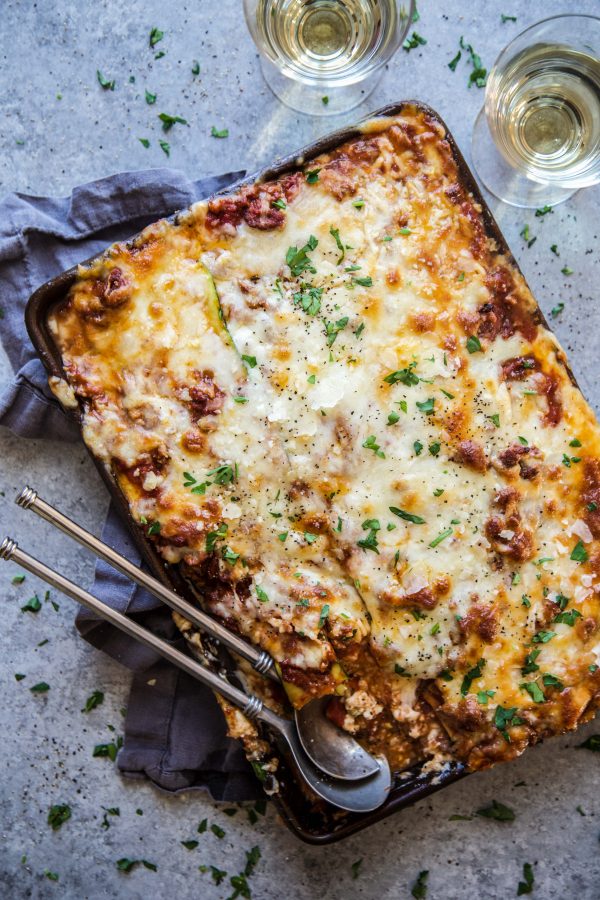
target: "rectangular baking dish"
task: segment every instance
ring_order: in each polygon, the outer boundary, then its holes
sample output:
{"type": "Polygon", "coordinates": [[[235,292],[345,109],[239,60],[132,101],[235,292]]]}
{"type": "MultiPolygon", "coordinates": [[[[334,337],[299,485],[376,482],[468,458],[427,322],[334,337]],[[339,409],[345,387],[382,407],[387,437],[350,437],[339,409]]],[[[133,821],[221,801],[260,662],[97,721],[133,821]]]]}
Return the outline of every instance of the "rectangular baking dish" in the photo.
{"type": "MultiPolygon", "coordinates": [[[[380,809],[366,814],[350,814],[323,803],[316,805],[307,799],[292,768],[283,760],[278,778],[280,789],[273,799],[289,829],[303,841],[313,844],[333,843],[385,818],[395,812],[418,801],[467,774],[463,765],[456,763],[437,773],[424,773],[417,767],[398,775],[388,800],[380,809]]],[[[26,323],[30,338],[49,375],[64,378],[61,356],[48,327],[48,318],[53,307],[64,300],[76,277],[77,267],[73,267],[52,279],[36,290],[29,300],[26,311],[26,323]]],[[[473,176],[443,121],[436,112],[418,101],[401,101],[376,111],[366,119],[399,115],[407,105],[414,106],[436,121],[443,127],[464,186],[480,206],[487,236],[493,239],[502,253],[518,268],[502,234],[483,198],[473,176]]],[[[164,563],[131,515],[125,498],[102,464],[91,456],[145,561],[156,578],[185,595],[186,587],[178,573],[164,563]]],[[[360,123],[332,133],[225,189],[219,195],[229,194],[242,186],[276,179],[324,152],[331,151],[344,142],[360,134],[360,123]]],[[[79,424],[79,410],[71,412],[75,421],[79,424]]],[[[178,221],[176,212],[168,221],[178,221]]]]}

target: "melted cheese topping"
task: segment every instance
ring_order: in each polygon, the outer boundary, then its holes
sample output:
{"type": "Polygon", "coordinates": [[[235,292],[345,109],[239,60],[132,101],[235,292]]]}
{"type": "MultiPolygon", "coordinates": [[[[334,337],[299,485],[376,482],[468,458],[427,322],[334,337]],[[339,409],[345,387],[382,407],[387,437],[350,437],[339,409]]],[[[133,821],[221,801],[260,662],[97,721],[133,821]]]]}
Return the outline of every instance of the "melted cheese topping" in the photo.
{"type": "Polygon", "coordinates": [[[503,256],[486,232],[480,209],[464,186],[442,127],[427,114],[408,106],[398,118],[369,123],[363,136],[309,163],[319,180],[295,176],[192,207],[176,224],[157,223],[128,245],[116,245],[80,274],[71,294],[50,323],[62,351],[67,379],[82,405],[84,439],[113,474],[164,560],[179,566],[205,607],[276,656],[291,700],[299,705],[315,694],[338,694],[331,714],[373,748],[383,748],[398,768],[423,757],[460,758],[474,769],[514,755],[539,737],[572,728],[597,705],[599,656],[600,432],[590,409],[571,380],[562,349],[541,322],[536,304],[512,260],[503,256]]]}

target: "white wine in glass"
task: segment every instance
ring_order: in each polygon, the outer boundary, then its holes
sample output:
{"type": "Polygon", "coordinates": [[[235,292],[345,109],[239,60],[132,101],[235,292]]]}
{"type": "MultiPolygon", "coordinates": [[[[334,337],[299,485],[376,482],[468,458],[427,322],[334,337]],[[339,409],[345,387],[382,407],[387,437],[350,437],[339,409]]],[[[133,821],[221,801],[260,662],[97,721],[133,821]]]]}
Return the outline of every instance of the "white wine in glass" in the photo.
{"type": "Polygon", "coordinates": [[[569,197],[579,188],[600,182],[600,19],[590,16],[568,15],[552,18],[531,27],[516,38],[500,55],[488,79],[484,109],[479,116],[473,133],[473,160],[477,173],[487,188],[496,196],[513,205],[527,207],[553,205],[569,197]]]}
{"type": "Polygon", "coordinates": [[[318,115],[334,114],[353,108],[365,99],[379,80],[384,66],[404,40],[414,13],[414,2],[399,3],[394,0],[245,0],[244,7],[248,27],[261,55],[261,64],[266,81],[276,95],[288,105],[300,111],[318,115]]]}

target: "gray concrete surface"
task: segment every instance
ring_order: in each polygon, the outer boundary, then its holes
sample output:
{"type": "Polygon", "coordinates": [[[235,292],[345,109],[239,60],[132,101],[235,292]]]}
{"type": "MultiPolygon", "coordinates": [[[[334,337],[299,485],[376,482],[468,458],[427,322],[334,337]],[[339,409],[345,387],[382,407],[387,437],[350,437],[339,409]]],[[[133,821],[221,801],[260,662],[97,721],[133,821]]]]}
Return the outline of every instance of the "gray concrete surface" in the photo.
{"type": "MultiPolygon", "coordinates": [[[[44,588],[29,576],[21,586],[11,585],[13,571],[3,565],[0,575],[3,608],[0,721],[3,760],[0,781],[0,896],[8,898],[152,898],[166,895],[220,900],[233,894],[228,878],[243,869],[246,851],[258,844],[262,857],[249,881],[254,900],[355,900],[406,899],[420,870],[429,869],[429,899],[514,898],[525,861],[533,864],[535,898],[600,898],[599,755],[574,747],[600,726],[591,724],[579,735],[559,738],[532,750],[516,762],[473,777],[339,845],[321,849],[301,845],[286,830],[272,809],[252,827],[244,810],[230,818],[202,793],[165,797],[143,783],[123,783],[109,760],[92,758],[92,747],[119,734],[129,674],[76,638],[72,602],[52,594],[60,609],[45,603],[37,616],[20,612],[21,603],[44,588]],[[496,797],[517,812],[513,823],[451,817],[468,816],[496,797]],[[45,822],[50,804],[69,803],[73,817],[54,833],[45,822]],[[125,875],[114,864],[123,856],[148,859],[159,867],[156,872],[140,867],[125,875]],[[80,711],[88,694],[101,687],[105,703],[87,715],[80,711]],[[194,833],[203,817],[225,828],[225,837],[194,833]],[[197,869],[204,863],[228,872],[220,887],[197,869]],[[30,694],[29,685],[44,680],[52,687],[46,695],[30,694]],[[120,816],[108,815],[110,828],[102,828],[103,808],[120,807],[120,816]],[[180,842],[197,836],[200,844],[187,851],[180,842]],[[351,863],[364,859],[357,879],[352,878],[351,863]],[[49,881],[43,871],[57,872],[60,881],[49,881]]],[[[340,120],[309,120],[281,106],[264,86],[238,1],[56,0],[2,0],[0,20],[0,184],[2,190],[65,195],[75,184],[120,170],[164,165],[157,113],[185,116],[191,125],[170,131],[171,163],[193,177],[245,165],[250,169],[336,126],[340,120]],[[165,32],[160,60],[148,49],[148,33],[154,25],[165,32]],[[117,82],[114,92],[99,89],[95,69],[117,82]],[[211,125],[231,130],[227,141],[210,138],[211,125]],[[144,89],[159,94],[155,106],[145,104],[144,89]],[[192,78],[192,60],[200,61],[201,76],[192,78]],[[137,138],[152,140],[147,150],[137,138]]],[[[554,323],[587,397],[600,410],[600,386],[597,375],[600,305],[597,213],[600,190],[583,191],[545,218],[493,203],[506,236],[545,312],[563,301],[566,309],[554,323]],[[518,234],[526,221],[538,239],[529,250],[518,234]],[[575,271],[568,279],[559,272],[566,264],[575,271]],[[549,251],[552,243],[559,244],[560,260],[549,251]]],[[[409,53],[400,51],[363,111],[410,95],[428,102],[442,114],[468,157],[470,132],[484,92],[467,88],[468,68],[463,60],[453,75],[447,67],[463,34],[489,66],[502,46],[522,27],[568,6],[559,0],[497,0],[483,4],[421,0],[418,30],[429,43],[409,53]],[[518,16],[518,23],[501,24],[500,13],[518,16]]],[[[105,492],[82,448],[19,440],[4,431],[1,437],[0,528],[84,586],[91,582],[93,561],[65,538],[13,507],[11,498],[26,479],[89,528],[98,533],[107,504],[105,492]]],[[[597,1],[579,0],[578,10],[599,12],[597,1]]],[[[0,376],[10,378],[8,363],[2,358],[0,376]]]]}

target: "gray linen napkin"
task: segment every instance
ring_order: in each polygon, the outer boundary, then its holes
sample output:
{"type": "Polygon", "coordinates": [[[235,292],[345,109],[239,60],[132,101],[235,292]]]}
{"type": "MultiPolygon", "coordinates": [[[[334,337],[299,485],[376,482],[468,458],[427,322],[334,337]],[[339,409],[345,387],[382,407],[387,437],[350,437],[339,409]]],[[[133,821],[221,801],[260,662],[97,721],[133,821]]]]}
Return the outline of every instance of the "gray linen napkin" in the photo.
{"type": "MultiPolygon", "coordinates": [[[[0,396],[0,423],[21,437],[78,440],[78,430],[66,417],[48,389],[45,371],[27,337],[23,315],[28,296],[49,278],[102,250],[108,243],[128,237],[156,219],[187,206],[245,175],[240,171],[191,182],[181,173],[166,168],[120,174],[75,188],[70,198],[51,198],[12,194],[0,201],[0,337],[16,376],[0,396]]],[[[186,674],[161,660],[157,655],[83,609],[75,620],[82,637],[134,671],[125,724],[124,743],[117,760],[121,773],[132,778],[147,778],[166,791],[206,788],[216,800],[253,800],[263,795],[238,743],[227,738],[224,721],[212,693],[186,674]]],[[[97,562],[92,592],[116,609],[128,613],[175,645],[183,643],[166,607],[102,562],[97,562]]],[[[141,557],[111,504],[101,537],[138,565],[141,557]]]]}

